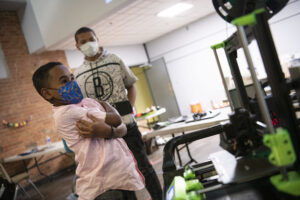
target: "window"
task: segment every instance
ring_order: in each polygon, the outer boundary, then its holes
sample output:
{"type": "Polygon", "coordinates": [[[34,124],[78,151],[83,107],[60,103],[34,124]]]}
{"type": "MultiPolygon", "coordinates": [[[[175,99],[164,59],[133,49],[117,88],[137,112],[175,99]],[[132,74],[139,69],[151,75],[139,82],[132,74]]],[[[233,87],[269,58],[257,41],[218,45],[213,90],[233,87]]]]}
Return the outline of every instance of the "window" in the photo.
{"type": "Polygon", "coordinates": [[[0,45],[0,79],[8,78],[9,75],[5,59],[4,54],[2,50],[1,43],[0,45]]]}

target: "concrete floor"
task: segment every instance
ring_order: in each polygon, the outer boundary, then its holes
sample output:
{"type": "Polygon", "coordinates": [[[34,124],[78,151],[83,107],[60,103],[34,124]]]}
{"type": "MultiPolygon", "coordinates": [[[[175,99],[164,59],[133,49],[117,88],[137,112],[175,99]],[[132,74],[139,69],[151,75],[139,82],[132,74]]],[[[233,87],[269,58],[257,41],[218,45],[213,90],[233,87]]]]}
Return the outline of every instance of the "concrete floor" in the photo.
{"type": "MultiPolygon", "coordinates": [[[[45,181],[44,183],[37,185],[42,194],[46,197],[46,200],[62,200],[66,199],[71,192],[71,185],[74,174],[74,170],[69,170],[63,174],[56,177],[54,177],[52,181],[45,181]]],[[[222,149],[219,146],[219,136],[217,135],[205,139],[196,141],[190,144],[190,148],[192,157],[199,162],[203,162],[206,161],[209,154],[218,151],[222,149]]],[[[153,153],[149,155],[149,158],[154,167],[154,168],[158,175],[160,181],[163,186],[162,168],[163,156],[163,146],[160,146],[158,150],[154,151],[153,153]]],[[[139,200],[149,200],[151,199],[146,189],[135,192],[139,200]]],[[[42,199],[30,188],[26,188],[31,196],[30,199],[33,200],[37,200],[42,199]]],[[[185,149],[180,152],[182,159],[183,163],[187,163],[189,160],[185,149]]],[[[28,199],[20,191],[20,195],[18,195],[18,199],[28,199]]],[[[178,161],[178,159],[175,160],[178,161]]]]}

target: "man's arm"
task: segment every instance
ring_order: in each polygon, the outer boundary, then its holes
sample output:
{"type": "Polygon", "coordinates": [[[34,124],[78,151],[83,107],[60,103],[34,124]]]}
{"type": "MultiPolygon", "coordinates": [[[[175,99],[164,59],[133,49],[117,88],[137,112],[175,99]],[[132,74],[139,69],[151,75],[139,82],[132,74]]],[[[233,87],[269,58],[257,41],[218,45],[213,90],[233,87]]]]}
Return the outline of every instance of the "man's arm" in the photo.
{"type": "Polygon", "coordinates": [[[134,106],[136,98],[136,89],[134,85],[131,86],[127,88],[128,93],[127,94],[128,99],[132,107],[134,106]]]}
{"type": "Polygon", "coordinates": [[[136,98],[136,89],[134,85],[134,83],[138,80],[137,78],[129,68],[129,67],[124,64],[124,63],[119,57],[115,56],[117,61],[119,61],[121,69],[123,82],[126,88],[128,93],[127,94],[128,99],[132,107],[133,106],[134,106],[136,98]]]}
{"type": "Polygon", "coordinates": [[[102,119],[97,118],[90,114],[87,114],[87,117],[91,119],[93,121],[91,122],[85,120],[81,120],[77,121],[76,126],[77,129],[80,136],[87,138],[110,138],[113,134],[113,138],[117,138],[122,137],[127,134],[127,130],[126,125],[122,123],[118,126],[116,127],[112,127],[114,126],[108,124],[102,119]]]}

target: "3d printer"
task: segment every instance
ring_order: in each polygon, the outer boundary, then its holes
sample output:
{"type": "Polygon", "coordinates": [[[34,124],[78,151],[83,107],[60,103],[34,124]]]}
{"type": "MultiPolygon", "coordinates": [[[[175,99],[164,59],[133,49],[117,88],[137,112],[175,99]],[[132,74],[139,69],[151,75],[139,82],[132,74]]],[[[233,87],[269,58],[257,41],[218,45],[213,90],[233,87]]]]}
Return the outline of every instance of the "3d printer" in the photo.
{"type": "Polygon", "coordinates": [[[300,66],[291,68],[292,75],[290,79],[285,79],[274,44],[267,20],[277,13],[287,4],[288,0],[213,0],[214,7],[219,15],[225,20],[237,26],[237,31],[227,39],[220,43],[212,46],[223,82],[224,88],[233,111],[229,116],[229,122],[206,129],[173,138],[165,145],[163,166],[164,188],[167,200],[174,200],[189,199],[193,200],[206,199],[258,199],[300,199],[300,138],[299,121],[296,116],[296,112],[299,111],[300,93],[300,66]],[[174,160],[174,149],[179,145],[208,137],[220,134],[220,146],[226,150],[211,154],[208,162],[191,165],[177,169],[174,160]],[[217,53],[217,49],[224,49],[235,85],[239,103],[238,105],[233,105],[225,80],[217,53]],[[237,49],[243,49],[255,88],[255,98],[249,98],[237,62],[237,49]],[[257,78],[249,50],[248,45],[254,38],[257,42],[267,76],[267,81],[263,83],[257,78]],[[271,94],[265,94],[263,87],[271,86],[271,94]]]}

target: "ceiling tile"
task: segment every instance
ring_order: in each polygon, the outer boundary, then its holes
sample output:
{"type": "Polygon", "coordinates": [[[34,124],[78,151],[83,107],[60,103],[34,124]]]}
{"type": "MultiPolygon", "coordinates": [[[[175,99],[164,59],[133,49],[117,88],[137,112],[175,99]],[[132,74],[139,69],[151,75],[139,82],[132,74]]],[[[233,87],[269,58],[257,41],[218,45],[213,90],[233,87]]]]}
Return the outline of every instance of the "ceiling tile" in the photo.
{"type": "MultiPolygon", "coordinates": [[[[162,35],[184,26],[206,16],[214,11],[214,9],[211,0],[137,0],[124,8],[119,10],[91,27],[97,34],[101,44],[104,46],[118,46],[144,43],[159,37],[162,35]],[[156,17],[157,13],[181,1],[191,3],[195,6],[190,10],[185,12],[173,18],[164,18],[156,17]]],[[[51,48],[51,50],[64,49],[75,49],[75,43],[73,37],[68,38],[63,42],[51,48]]]]}

